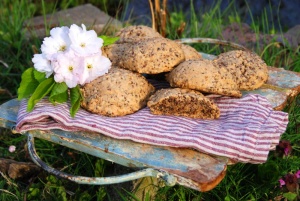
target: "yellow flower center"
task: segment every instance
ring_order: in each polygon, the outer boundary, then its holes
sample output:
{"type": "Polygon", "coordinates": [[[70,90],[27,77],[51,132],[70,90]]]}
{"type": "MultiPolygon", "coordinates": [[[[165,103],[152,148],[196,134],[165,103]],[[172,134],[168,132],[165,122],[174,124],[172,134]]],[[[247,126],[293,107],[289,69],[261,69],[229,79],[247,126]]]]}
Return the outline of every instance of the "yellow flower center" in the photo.
{"type": "Polygon", "coordinates": [[[59,51],[65,51],[66,50],[66,46],[64,44],[62,47],[61,45],[59,51]]]}
{"type": "Polygon", "coordinates": [[[73,66],[69,66],[69,71],[73,71],[73,66]]]}
{"type": "Polygon", "coordinates": [[[80,46],[84,48],[86,45],[85,43],[81,43],[80,46]]]}
{"type": "Polygon", "coordinates": [[[88,64],[87,67],[89,69],[91,69],[93,67],[92,64],[88,64]]]}

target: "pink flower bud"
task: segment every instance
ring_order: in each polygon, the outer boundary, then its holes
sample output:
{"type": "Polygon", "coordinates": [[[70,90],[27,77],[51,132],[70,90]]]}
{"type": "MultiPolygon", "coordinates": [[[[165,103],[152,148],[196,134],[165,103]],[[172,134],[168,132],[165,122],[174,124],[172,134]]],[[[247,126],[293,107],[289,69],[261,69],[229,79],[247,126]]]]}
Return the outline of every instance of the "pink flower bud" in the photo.
{"type": "Polygon", "coordinates": [[[298,170],[295,174],[298,179],[300,178],[300,170],[298,170]]]}
{"type": "Polygon", "coordinates": [[[11,151],[11,153],[15,152],[16,148],[16,146],[12,145],[8,147],[10,148],[8,149],[10,153],[11,151]]]}
{"type": "Polygon", "coordinates": [[[285,181],[282,179],[279,180],[280,186],[281,187],[285,185],[285,181]]]}

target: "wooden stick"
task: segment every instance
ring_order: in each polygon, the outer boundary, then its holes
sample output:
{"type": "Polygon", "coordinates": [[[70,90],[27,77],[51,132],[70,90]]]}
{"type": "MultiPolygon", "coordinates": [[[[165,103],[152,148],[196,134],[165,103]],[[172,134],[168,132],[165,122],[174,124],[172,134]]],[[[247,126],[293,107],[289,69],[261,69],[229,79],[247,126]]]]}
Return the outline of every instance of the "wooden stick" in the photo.
{"type": "Polygon", "coordinates": [[[153,4],[151,0],[148,0],[150,8],[151,14],[152,23],[152,27],[155,31],[156,30],[155,27],[156,27],[155,20],[155,16],[153,8],[153,4]]]}

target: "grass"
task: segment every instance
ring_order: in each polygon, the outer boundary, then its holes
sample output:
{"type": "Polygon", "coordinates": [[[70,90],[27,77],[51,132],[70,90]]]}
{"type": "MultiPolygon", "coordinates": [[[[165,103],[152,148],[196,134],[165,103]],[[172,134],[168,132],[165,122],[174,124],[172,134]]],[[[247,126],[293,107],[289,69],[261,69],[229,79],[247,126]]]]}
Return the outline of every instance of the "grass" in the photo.
{"type": "MultiPolygon", "coordinates": [[[[278,180],[286,174],[296,172],[300,167],[300,97],[298,96],[285,110],[289,115],[289,124],[287,130],[282,136],[282,140],[287,140],[291,143],[293,151],[287,156],[278,156],[277,151],[272,151],[266,163],[257,165],[249,164],[238,164],[228,167],[227,175],[215,189],[203,193],[180,186],[170,187],[160,187],[157,193],[156,200],[222,200],[230,201],[239,200],[274,200],[283,196],[289,200],[293,197],[287,188],[280,188],[278,180]]],[[[24,38],[24,32],[22,28],[23,21],[42,12],[53,12],[53,7],[47,5],[47,9],[36,1],[29,2],[24,0],[15,1],[1,0],[0,6],[0,103],[15,97],[20,81],[21,73],[27,68],[32,66],[31,61],[33,54],[32,45],[39,47],[42,42],[38,39],[33,39],[29,41],[24,38]]],[[[0,200],[122,200],[138,200],[130,190],[131,182],[122,185],[98,186],[81,185],[68,181],[59,179],[43,171],[41,171],[30,178],[18,180],[13,180],[3,173],[0,178],[0,200]]],[[[119,171],[130,172],[131,170],[75,150],[45,141],[37,139],[35,143],[40,157],[51,166],[74,175],[95,176],[107,176],[119,171]]],[[[200,37],[217,38],[221,36],[222,27],[233,22],[241,23],[242,19],[233,4],[221,13],[217,4],[210,11],[204,14],[194,12],[193,7],[190,20],[180,11],[170,13],[170,19],[167,24],[167,37],[173,39],[177,38],[200,37]]],[[[284,68],[295,71],[300,72],[299,48],[295,49],[283,46],[274,41],[266,46],[262,47],[257,46],[256,52],[270,65],[284,68]]],[[[20,161],[30,161],[25,146],[26,141],[23,135],[13,135],[8,129],[0,129],[0,142],[1,158],[8,158],[20,161]],[[18,148],[13,154],[8,151],[9,145],[14,145],[18,148]]],[[[251,26],[256,32],[269,34],[275,32],[273,24],[269,24],[264,10],[260,19],[253,19],[251,26]]],[[[193,46],[200,51],[213,54],[217,54],[228,49],[210,44],[194,44],[193,46]]],[[[84,3],[84,1],[60,1],[59,5],[62,9],[84,3]]],[[[103,8],[114,10],[112,4],[108,4],[109,1],[102,1],[103,8]]]]}

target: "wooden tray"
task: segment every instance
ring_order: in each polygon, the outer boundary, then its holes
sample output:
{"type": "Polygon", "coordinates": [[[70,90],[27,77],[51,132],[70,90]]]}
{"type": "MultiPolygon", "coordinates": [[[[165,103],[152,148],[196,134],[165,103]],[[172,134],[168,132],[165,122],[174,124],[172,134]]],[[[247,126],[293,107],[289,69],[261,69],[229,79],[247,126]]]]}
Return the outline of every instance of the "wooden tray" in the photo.
{"type": "MultiPolygon", "coordinates": [[[[191,149],[164,147],[143,144],[127,140],[119,140],[90,132],[67,132],[59,130],[44,131],[34,130],[22,134],[28,136],[28,148],[33,161],[47,171],[57,176],[71,180],[78,183],[98,185],[118,183],[137,179],[143,177],[150,176],[163,179],[167,185],[173,185],[178,184],[183,186],[201,191],[208,191],[215,187],[225,176],[227,165],[232,164],[230,160],[223,157],[207,155],[191,149]],[[133,168],[135,172],[128,174],[111,177],[97,178],[70,175],[59,171],[49,166],[39,159],[35,151],[34,144],[34,138],[39,138],[84,152],[100,158],[133,168]]],[[[242,94],[254,93],[264,95],[271,103],[276,110],[280,110],[300,92],[300,74],[279,68],[269,67],[269,81],[259,89],[254,91],[246,91],[242,94]]],[[[10,100],[0,106],[0,127],[13,129],[16,123],[17,115],[19,107],[19,101],[15,100],[10,100]]],[[[213,55],[207,55],[203,53],[203,57],[211,59],[213,55]]]]}

